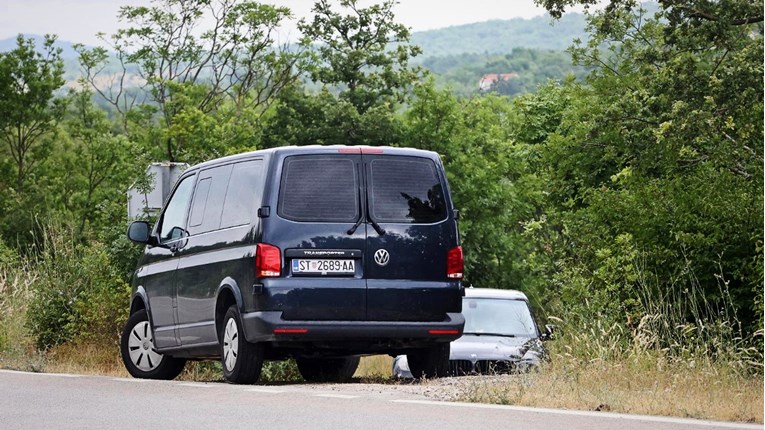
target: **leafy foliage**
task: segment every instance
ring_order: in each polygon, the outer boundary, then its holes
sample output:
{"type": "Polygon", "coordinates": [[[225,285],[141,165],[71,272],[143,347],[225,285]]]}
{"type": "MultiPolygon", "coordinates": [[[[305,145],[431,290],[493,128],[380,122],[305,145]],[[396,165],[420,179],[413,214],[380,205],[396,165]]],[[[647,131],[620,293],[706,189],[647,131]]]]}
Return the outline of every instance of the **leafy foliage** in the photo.
{"type": "Polygon", "coordinates": [[[90,246],[79,245],[74,239],[73,233],[64,227],[54,226],[45,228],[38,262],[35,267],[39,277],[33,287],[33,297],[29,305],[27,324],[34,337],[36,346],[42,350],[61,343],[74,340],[112,342],[116,340],[127,317],[130,289],[115,269],[104,246],[96,243],[90,246]]]}
{"type": "Polygon", "coordinates": [[[60,57],[60,48],[54,48],[55,36],[46,36],[42,52],[37,52],[34,40],[18,35],[17,46],[12,52],[0,53],[0,136],[8,153],[15,164],[16,175],[15,188],[16,193],[22,193],[28,177],[45,157],[49,149],[49,142],[44,138],[56,129],[56,122],[62,115],[62,106],[54,97],[54,91],[63,85],[63,63],[60,57]]]}
{"type": "Polygon", "coordinates": [[[123,68],[105,89],[96,82],[110,57],[106,48],[87,49],[79,46],[80,60],[86,73],[85,79],[123,116],[126,129],[130,129],[130,114],[139,113],[141,120],[134,126],[154,125],[156,111],[161,119],[158,139],[152,141],[157,147],[153,153],[172,161],[198,151],[215,155],[217,148],[209,148],[209,141],[191,139],[187,136],[210,130],[207,115],[225,115],[224,121],[251,121],[253,111],[260,115],[282,88],[297,79],[293,69],[302,56],[301,51],[288,50],[286,46],[274,47],[274,31],[290,14],[289,9],[249,1],[227,0],[196,0],[192,1],[162,0],[151,6],[123,6],[118,17],[130,25],[104,40],[114,52],[123,68]],[[125,80],[130,66],[138,69],[141,91],[128,91],[125,80]],[[230,103],[230,109],[218,109],[223,102],[230,103]]]}
{"type": "Polygon", "coordinates": [[[360,115],[375,106],[386,103],[393,104],[403,102],[409,86],[418,80],[419,69],[409,67],[409,60],[421,52],[418,46],[408,44],[410,36],[408,28],[395,22],[392,10],[394,2],[390,0],[364,8],[359,7],[356,0],[340,0],[339,6],[348,11],[348,16],[334,10],[328,0],[318,0],[313,8],[314,16],[312,21],[301,20],[299,28],[304,35],[304,43],[317,43],[318,62],[307,70],[314,81],[329,85],[343,85],[340,97],[352,104],[360,115]],[[391,42],[395,46],[391,51],[387,48],[391,42]]]}
{"type": "Polygon", "coordinates": [[[662,10],[654,19],[639,10],[615,15],[610,9],[592,18],[592,40],[571,50],[575,60],[595,68],[586,86],[571,83],[562,88],[544,90],[523,102],[549,106],[565,92],[572,103],[555,107],[558,119],[525,139],[537,146],[551,192],[542,228],[533,229],[539,247],[533,255],[541,261],[549,257],[552,268],[541,269],[553,280],[554,291],[546,293],[564,309],[584,304],[587,308],[573,314],[586,318],[597,308],[599,318],[625,324],[636,323],[646,304],[635,286],[649,278],[653,296],[699,284],[701,293],[689,300],[710,300],[714,305],[686,318],[698,320],[729,318],[750,333],[762,328],[762,304],[754,299],[762,294],[762,138],[762,27],[726,25],[699,31],[706,22],[672,22],[662,10]]]}

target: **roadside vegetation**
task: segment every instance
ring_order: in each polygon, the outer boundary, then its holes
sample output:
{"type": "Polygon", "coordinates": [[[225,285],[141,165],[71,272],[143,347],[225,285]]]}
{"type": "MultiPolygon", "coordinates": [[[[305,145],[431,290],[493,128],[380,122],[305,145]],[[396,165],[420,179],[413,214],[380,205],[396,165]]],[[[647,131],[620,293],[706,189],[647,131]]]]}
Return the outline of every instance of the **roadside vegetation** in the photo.
{"type": "MultiPolygon", "coordinates": [[[[127,28],[106,38],[111,50],[79,48],[84,74],[79,88],[63,91],[63,65],[52,36],[41,46],[20,36],[15,49],[0,56],[0,366],[22,370],[125,374],[119,359],[118,335],[128,313],[130,276],[140,250],[126,241],[125,189],[138,180],[149,161],[197,162],[226,154],[284,145],[332,144],[409,146],[441,153],[458,210],[466,264],[466,286],[519,289],[529,296],[540,320],[558,326],[558,338],[550,342],[552,360],[538,373],[475,382],[456,396],[461,400],[763,422],[763,1],[669,1],[647,12],[629,1],[612,1],[606,9],[588,14],[589,38],[567,50],[580,76],[545,83],[526,93],[506,98],[499,90],[470,96],[439,87],[438,78],[413,65],[421,50],[409,42],[409,30],[395,21],[389,2],[361,9],[352,1],[316,2],[315,17],[299,25],[307,37],[298,47],[275,47],[271,31],[289,16],[289,9],[233,0],[175,2],[158,0],[148,7],[124,7],[120,15],[127,28]],[[220,37],[193,26],[214,10],[220,21],[220,37]],[[120,70],[140,70],[145,80],[122,87],[120,70]]],[[[390,369],[385,358],[366,361],[357,377],[386,382],[390,369]]],[[[288,362],[263,369],[266,380],[296,381],[295,367],[288,362]]],[[[191,365],[182,378],[216,381],[218,363],[191,365]]],[[[569,4],[591,1],[540,0],[555,17],[569,4]]]]}

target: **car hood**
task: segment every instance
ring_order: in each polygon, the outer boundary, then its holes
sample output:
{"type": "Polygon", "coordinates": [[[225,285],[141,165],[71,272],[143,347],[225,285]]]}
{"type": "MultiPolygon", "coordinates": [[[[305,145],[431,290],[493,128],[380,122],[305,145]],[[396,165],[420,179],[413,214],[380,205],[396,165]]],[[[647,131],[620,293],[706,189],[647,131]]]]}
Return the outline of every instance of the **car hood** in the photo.
{"type": "Polygon", "coordinates": [[[519,337],[512,337],[481,335],[465,335],[451,343],[450,360],[520,360],[526,353],[530,349],[541,349],[541,343],[537,338],[519,337]]]}

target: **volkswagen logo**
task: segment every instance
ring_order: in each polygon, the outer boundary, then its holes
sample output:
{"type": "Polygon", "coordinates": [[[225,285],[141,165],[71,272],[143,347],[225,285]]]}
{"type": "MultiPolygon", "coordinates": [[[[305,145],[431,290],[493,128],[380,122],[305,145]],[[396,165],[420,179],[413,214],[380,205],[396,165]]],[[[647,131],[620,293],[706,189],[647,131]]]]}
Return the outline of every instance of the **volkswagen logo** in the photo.
{"type": "Polygon", "coordinates": [[[390,259],[389,253],[384,249],[379,249],[375,252],[374,257],[374,259],[376,263],[380,266],[384,266],[388,264],[390,259]]]}

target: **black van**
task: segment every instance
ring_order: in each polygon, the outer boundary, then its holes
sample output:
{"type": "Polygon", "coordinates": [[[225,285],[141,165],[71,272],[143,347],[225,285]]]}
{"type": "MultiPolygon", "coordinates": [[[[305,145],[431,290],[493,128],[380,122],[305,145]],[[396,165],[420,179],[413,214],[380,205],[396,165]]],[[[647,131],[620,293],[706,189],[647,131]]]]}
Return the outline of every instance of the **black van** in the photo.
{"type": "Polygon", "coordinates": [[[436,153],[412,149],[380,147],[308,146],[262,150],[209,161],[188,169],[179,179],[154,228],[139,220],[129,225],[128,238],[147,246],[134,274],[130,315],[121,338],[122,358],[130,374],[137,378],[172,379],[182,371],[186,359],[221,359],[226,380],[239,384],[257,381],[264,360],[295,358],[301,375],[308,381],[337,381],[351,378],[362,354],[407,354],[413,376],[440,376],[448,371],[449,342],[460,337],[465,323],[461,312],[463,259],[456,220],[442,163],[436,153]]]}

